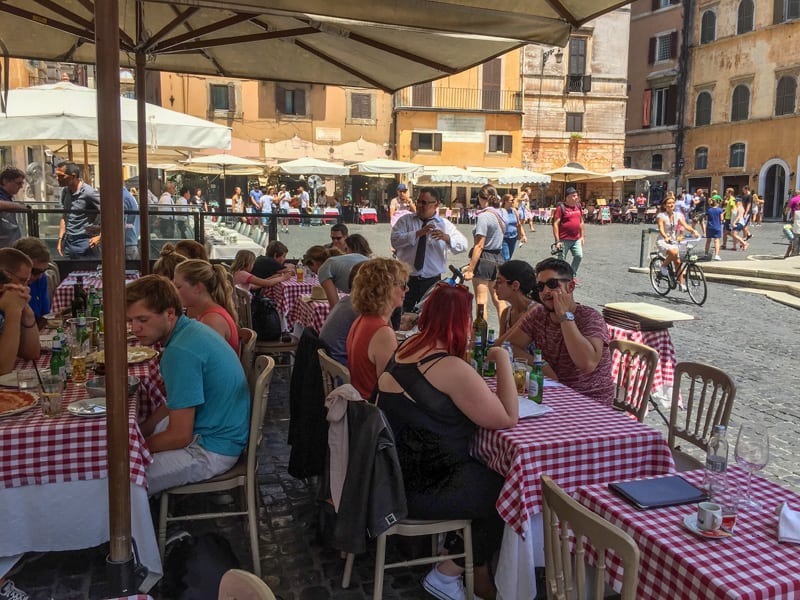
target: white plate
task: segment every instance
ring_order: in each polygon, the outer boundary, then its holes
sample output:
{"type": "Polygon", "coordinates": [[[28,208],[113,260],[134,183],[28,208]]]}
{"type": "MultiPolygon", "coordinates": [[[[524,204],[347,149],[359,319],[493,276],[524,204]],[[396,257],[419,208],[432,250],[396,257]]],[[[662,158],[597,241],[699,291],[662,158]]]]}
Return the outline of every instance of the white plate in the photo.
{"type": "Polygon", "coordinates": [[[529,400],[527,396],[520,395],[518,396],[519,404],[519,418],[537,417],[551,412],[553,408],[547,405],[537,403],[529,400]]]}
{"type": "Polygon", "coordinates": [[[72,415],[84,417],[91,417],[104,416],[106,413],[106,398],[87,398],[87,399],[70,403],[67,407],[67,411],[72,415]]]}
{"type": "Polygon", "coordinates": [[[734,524],[735,524],[735,516],[731,517],[725,517],[723,520],[723,525],[730,531],[724,531],[721,529],[710,531],[700,529],[697,524],[697,513],[686,516],[683,520],[684,526],[690,531],[696,534],[709,539],[719,539],[731,537],[734,524]]]}
{"type": "Polygon", "coordinates": [[[18,384],[16,371],[12,371],[0,376],[0,387],[18,388],[18,384]]]}

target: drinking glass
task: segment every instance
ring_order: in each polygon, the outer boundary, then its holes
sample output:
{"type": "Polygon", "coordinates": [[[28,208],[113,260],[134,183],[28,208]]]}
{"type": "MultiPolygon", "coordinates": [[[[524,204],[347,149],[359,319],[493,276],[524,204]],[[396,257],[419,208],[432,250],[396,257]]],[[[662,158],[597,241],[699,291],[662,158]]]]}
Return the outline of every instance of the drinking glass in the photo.
{"type": "Polygon", "coordinates": [[[752,473],[763,469],[769,460],[769,435],[764,425],[747,423],[740,426],[735,448],[735,462],[747,472],[747,477],[744,492],[739,500],[739,507],[755,509],[760,509],[762,505],[751,497],[751,487],[752,473]]]}
{"type": "Polygon", "coordinates": [[[36,394],[39,390],[39,380],[36,371],[33,369],[22,369],[17,371],[18,391],[36,394]]]}
{"type": "Polygon", "coordinates": [[[517,393],[524,396],[527,392],[528,378],[530,369],[526,361],[517,359],[513,362],[513,372],[517,393]]]}
{"type": "Polygon", "coordinates": [[[46,417],[59,417],[62,413],[62,401],[64,386],[64,381],[61,375],[57,374],[42,373],[42,391],[40,399],[43,415],[46,417]]]}

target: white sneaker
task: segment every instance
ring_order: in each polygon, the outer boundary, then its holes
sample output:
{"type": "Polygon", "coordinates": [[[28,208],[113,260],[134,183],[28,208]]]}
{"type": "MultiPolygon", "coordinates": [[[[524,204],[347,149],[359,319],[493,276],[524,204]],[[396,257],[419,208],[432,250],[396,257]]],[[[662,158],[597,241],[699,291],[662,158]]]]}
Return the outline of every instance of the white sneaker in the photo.
{"type": "Polygon", "coordinates": [[[715,255],[712,260],[716,261],[720,261],[722,260],[720,256],[719,255],[715,255]]]}
{"type": "Polygon", "coordinates": [[[29,600],[30,596],[26,593],[16,587],[12,581],[7,580],[0,589],[0,599],[5,600],[29,600]]]}
{"type": "Polygon", "coordinates": [[[423,589],[436,598],[442,600],[464,600],[466,596],[462,578],[461,576],[448,576],[441,573],[434,566],[423,580],[423,589]]]}
{"type": "Polygon", "coordinates": [[[682,292],[688,292],[688,289],[686,285],[685,284],[681,284],[680,288],[682,292]]]}

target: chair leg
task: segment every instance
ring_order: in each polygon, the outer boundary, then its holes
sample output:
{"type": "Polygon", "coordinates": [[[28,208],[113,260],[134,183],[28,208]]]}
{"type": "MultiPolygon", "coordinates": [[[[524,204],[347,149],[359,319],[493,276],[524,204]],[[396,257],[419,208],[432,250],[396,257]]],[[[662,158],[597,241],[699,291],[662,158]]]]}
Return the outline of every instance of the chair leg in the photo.
{"type": "Polygon", "coordinates": [[[355,554],[351,553],[346,554],[346,559],[345,566],[342,581],[342,588],[346,589],[349,587],[355,554]]]}
{"type": "Polygon", "coordinates": [[[385,560],[386,541],[387,537],[386,534],[380,534],[377,539],[374,577],[373,596],[373,600],[380,600],[382,596],[385,560]]]}
{"type": "Polygon", "coordinates": [[[253,566],[253,573],[260,578],[261,574],[260,553],[259,548],[258,529],[257,510],[258,512],[257,495],[254,485],[249,485],[246,494],[246,499],[248,515],[248,525],[250,537],[251,551],[253,566]]]}
{"type": "Polygon", "coordinates": [[[464,545],[465,551],[465,573],[466,595],[466,600],[474,600],[474,580],[473,557],[472,542],[471,525],[467,525],[463,530],[464,545]]]}
{"type": "Polygon", "coordinates": [[[169,501],[169,496],[168,492],[164,491],[161,496],[160,505],[159,518],[158,541],[159,553],[163,561],[165,551],[166,537],[167,521],[169,501]]]}

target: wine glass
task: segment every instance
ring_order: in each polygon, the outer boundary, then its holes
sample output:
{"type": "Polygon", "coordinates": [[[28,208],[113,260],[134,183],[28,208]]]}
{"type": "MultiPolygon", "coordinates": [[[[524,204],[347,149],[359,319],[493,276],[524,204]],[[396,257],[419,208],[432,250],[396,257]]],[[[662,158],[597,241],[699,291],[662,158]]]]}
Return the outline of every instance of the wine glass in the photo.
{"type": "Polygon", "coordinates": [[[761,505],[751,497],[751,489],[752,473],[764,468],[769,458],[769,436],[765,426],[757,424],[742,424],[738,434],[735,449],[735,462],[748,473],[743,497],[739,501],[739,506],[747,508],[760,509],[761,505]]]}

